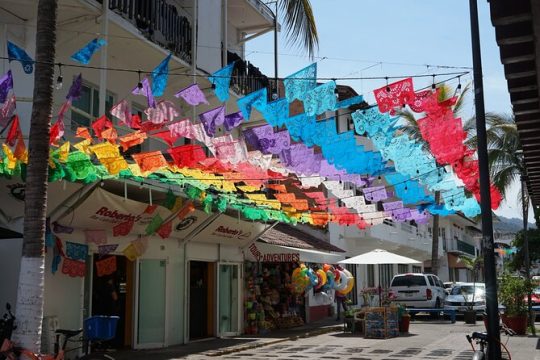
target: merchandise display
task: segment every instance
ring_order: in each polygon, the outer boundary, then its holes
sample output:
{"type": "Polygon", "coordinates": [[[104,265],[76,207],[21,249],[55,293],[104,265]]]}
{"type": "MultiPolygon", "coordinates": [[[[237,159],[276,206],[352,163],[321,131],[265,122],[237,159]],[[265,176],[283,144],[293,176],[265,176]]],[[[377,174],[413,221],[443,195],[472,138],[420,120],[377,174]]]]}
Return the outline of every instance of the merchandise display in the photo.
{"type": "Polygon", "coordinates": [[[293,263],[263,263],[245,262],[245,334],[264,334],[276,329],[290,328],[303,325],[305,321],[305,300],[304,293],[298,293],[294,291],[291,279],[291,275],[297,265],[293,263]]]}

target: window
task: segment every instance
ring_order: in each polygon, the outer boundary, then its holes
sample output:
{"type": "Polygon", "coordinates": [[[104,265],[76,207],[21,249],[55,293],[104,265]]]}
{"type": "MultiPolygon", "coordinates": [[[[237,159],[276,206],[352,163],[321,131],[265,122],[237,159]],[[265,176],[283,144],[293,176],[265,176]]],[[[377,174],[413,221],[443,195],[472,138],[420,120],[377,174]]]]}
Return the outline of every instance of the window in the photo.
{"type": "Polygon", "coordinates": [[[422,270],[421,266],[417,266],[413,265],[412,268],[412,272],[415,273],[421,273],[422,271],[422,270]]]}
{"type": "Polygon", "coordinates": [[[409,272],[409,268],[408,265],[404,264],[398,264],[398,273],[400,274],[409,272]]]}
{"type": "Polygon", "coordinates": [[[372,264],[368,264],[367,267],[367,287],[373,287],[375,286],[375,282],[374,265],[372,264]]]}
{"type": "Polygon", "coordinates": [[[393,265],[391,264],[379,264],[379,282],[380,286],[384,289],[389,287],[393,276],[393,265]]]}
{"type": "Polygon", "coordinates": [[[444,227],[440,228],[441,232],[440,230],[441,235],[440,233],[442,239],[446,239],[446,229],[447,228],[444,227]]]}
{"type": "MultiPolygon", "coordinates": [[[[91,122],[103,114],[99,114],[99,92],[98,87],[85,83],[81,87],[81,97],[73,101],[71,113],[71,127],[72,131],[76,131],[77,127],[82,126],[90,126],[91,122]]],[[[112,94],[108,93],[106,97],[106,111],[108,114],[114,103],[114,97],[112,94]]]]}
{"type": "Polygon", "coordinates": [[[435,282],[433,276],[428,276],[428,279],[431,286],[435,286],[435,282]]]}
{"type": "Polygon", "coordinates": [[[404,275],[400,276],[395,276],[392,282],[392,287],[403,286],[408,286],[406,287],[415,286],[424,286],[426,285],[426,281],[424,276],[418,275],[404,275]]]}

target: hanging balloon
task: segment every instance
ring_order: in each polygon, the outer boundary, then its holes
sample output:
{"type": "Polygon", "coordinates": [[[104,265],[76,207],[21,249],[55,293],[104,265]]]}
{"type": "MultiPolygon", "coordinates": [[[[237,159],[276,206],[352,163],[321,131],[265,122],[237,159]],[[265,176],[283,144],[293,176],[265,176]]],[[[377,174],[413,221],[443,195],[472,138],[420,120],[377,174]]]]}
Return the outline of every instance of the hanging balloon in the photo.
{"type": "Polygon", "coordinates": [[[326,273],[327,278],[327,282],[326,285],[331,289],[333,289],[335,284],[335,276],[333,272],[329,270],[326,273]]]}
{"type": "Polygon", "coordinates": [[[292,287],[293,285],[293,290],[296,294],[300,294],[305,291],[309,281],[309,279],[305,273],[304,269],[300,268],[296,268],[293,272],[291,277],[292,287]]]}
{"type": "Polygon", "coordinates": [[[325,285],[327,281],[327,277],[325,272],[321,269],[319,269],[315,272],[316,274],[318,279],[318,283],[314,288],[317,290],[321,288],[325,285]]]}
{"type": "Polygon", "coordinates": [[[339,294],[343,295],[347,295],[353,289],[355,282],[355,281],[354,277],[350,276],[352,277],[348,278],[347,287],[343,290],[338,291],[339,294]]]}
{"type": "Polygon", "coordinates": [[[328,272],[332,267],[332,266],[328,264],[324,264],[323,267],[324,272],[328,272]]]}
{"type": "Polygon", "coordinates": [[[309,269],[308,272],[308,276],[310,280],[310,286],[308,286],[310,289],[318,285],[318,278],[313,269],[309,269]]]}
{"type": "Polygon", "coordinates": [[[343,271],[338,270],[339,276],[339,280],[336,280],[334,288],[337,291],[342,291],[346,289],[347,287],[349,278],[348,278],[347,274],[343,271]]]}

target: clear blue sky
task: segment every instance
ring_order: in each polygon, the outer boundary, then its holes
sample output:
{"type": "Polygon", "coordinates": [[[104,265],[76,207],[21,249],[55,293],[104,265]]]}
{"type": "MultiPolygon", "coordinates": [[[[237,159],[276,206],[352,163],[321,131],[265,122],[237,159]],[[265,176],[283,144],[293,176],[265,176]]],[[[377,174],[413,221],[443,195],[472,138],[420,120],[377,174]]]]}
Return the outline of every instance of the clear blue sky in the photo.
{"type": "MultiPolygon", "coordinates": [[[[439,65],[472,67],[469,8],[469,2],[465,0],[444,1],[424,0],[405,1],[387,0],[311,0],[319,32],[320,46],[317,55],[319,77],[350,77],[393,76],[454,72],[462,70],[434,68],[425,65],[439,65]]],[[[511,113],[511,106],[494,30],[490,20],[488,1],[478,0],[486,111],[511,113]]],[[[273,33],[268,33],[248,43],[246,49],[247,59],[269,76],[274,75],[273,48],[273,33]]],[[[286,76],[310,64],[310,60],[301,49],[289,47],[282,31],[279,37],[279,77],[286,76]]],[[[369,102],[373,103],[372,90],[384,85],[384,80],[341,80],[337,83],[350,85],[369,102]]],[[[509,217],[521,217],[520,206],[516,203],[518,188],[515,184],[507,197],[511,200],[504,202],[497,214],[509,217]]],[[[464,118],[474,115],[474,105],[471,98],[465,106],[464,118]]],[[[430,86],[432,79],[414,79],[416,88],[430,86]]],[[[472,74],[464,77],[462,83],[472,82],[472,74]]],[[[444,77],[437,77],[435,81],[441,81],[444,77]]],[[[450,85],[458,85],[455,79],[450,85]]]]}

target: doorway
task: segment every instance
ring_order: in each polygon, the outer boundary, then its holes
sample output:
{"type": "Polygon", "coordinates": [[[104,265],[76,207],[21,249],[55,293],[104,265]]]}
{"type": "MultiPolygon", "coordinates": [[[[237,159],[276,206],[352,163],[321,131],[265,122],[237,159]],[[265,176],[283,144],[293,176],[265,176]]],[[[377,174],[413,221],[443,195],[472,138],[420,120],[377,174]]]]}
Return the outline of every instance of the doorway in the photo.
{"type": "Polygon", "coordinates": [[[122,348],[126,346],[131,346],[130,338],[125,336],[131,332],[131,310],[132,294],[129,290],[132,284],[130,269],[132,269],[129,262],[124,256],[112,255],[101,257],[96,255],[92,257],[92,279],[91,277],[92,297],[91,316],[100,315],[115,316],[119,316],[119,321],[117,327],[115,338],[107,344],[116,348],[122,348]],[[116,271],[111,268],[104,274],[98,272],[98,262],[113,258],[116,265],[116,271]]]}
{"type": "Polygon", "coordinates": [[[199,261],[190,261],[189,265],[189,336],[190,340],[196,340],[215,336],[215,263],[199,261]]]}

